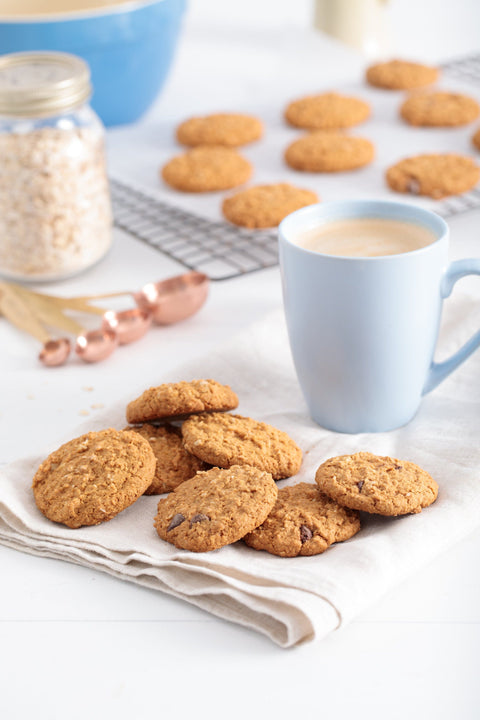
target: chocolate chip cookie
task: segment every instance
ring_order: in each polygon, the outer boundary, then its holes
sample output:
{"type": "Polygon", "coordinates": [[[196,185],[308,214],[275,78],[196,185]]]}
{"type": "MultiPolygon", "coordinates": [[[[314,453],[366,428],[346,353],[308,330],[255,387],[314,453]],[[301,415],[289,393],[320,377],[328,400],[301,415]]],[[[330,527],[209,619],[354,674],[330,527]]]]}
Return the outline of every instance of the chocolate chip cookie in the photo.
{"type": "Polygon", "coordinates": [[[436,500],[438,493],[438,485],[426,471],[413,463],[385,456],[377,456],[368,452],[359,452],[352,455],[347,455],[330,458],[318,468],[315,479],[321,491],[342,505],[354,509],[387,516],[394,516],[412,513],[418,513],[436,500]]]}
{"type": "Polygon", "coordinates": [[[308,556],[322,553],[333,543],[348,539],[360,530],[360,520],[358,512],[341,506],[322,493],[316,485],[302,482],[296,485],[280,489],[275,505],[263,523],[244,537],[245,543],[254,549],[261,550],[283,557],[308,556]]]}
{"type": "Polygon", "coordinates": [[[38,469],[33,479],[32,487],[36,503],[41,512],[49,519],[72,528],[94,525],[110,520],[138,499],[149,488],[154,476],[156,460],[149,443],[137,433],[107,429],[101,431],[87,433],[66,443],[48,456],[38,469]]]}
{"type": "Polygon", "coordinates": [[[195,552],[205,552],[214,550],[237,541],[263,522],[273,507],[277,496],[277,487],[270,474],[257,468],[245,466],[233,466],[228,469],[213,468],[205,472],[200,472],[193,478],[179,485],[167,498],[160,500],[154,525],[160,537],[178,547],[195,552]]]}
{"type": "Polygon", "coordinates": [[[459,194],[466,192],[476,185],[480,178],[480,169],[474,160],[470,157],[449,153],[451,154],[429,154],[419,155],[404,159],[389,168],[386,173],[386,180],[391,189],[397,192],[428,196],[434,199],[440,199],[447,196],[459,194]]]}
{"type": "Polygon", "coordinates": [[[209,464],[225,468],[235,465],[247,465],[257,467],[269,473],[276,479],[284,478],[294,475],[299,471],[302,460],[302,452],[288,434],[268,424],[238,415],[230,414],[213,413],[189,417],[182,425],[182,433],[185,447],[190,452],[209,464]]]}

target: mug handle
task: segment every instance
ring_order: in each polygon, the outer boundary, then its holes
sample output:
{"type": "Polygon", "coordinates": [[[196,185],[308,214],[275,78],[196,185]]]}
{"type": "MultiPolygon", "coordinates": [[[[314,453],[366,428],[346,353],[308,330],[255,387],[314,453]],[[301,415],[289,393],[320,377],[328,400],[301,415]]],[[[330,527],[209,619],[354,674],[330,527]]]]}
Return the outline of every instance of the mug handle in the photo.
{"type": "MultiPolygon", "coordinates": [[[[430,392],[474,352],[480,345],[480,329],[455,353],[451,357],[444,361],[439,363],[432,362],[422,394],[430,392]]],[[[463,277],[467,275],[480,275],[480,259],[474,258],[469,258],[452,262],[443,276],[441,286],[441,295],[442,299],[448,298],[450,295],[456,282],[463,277]]]]}

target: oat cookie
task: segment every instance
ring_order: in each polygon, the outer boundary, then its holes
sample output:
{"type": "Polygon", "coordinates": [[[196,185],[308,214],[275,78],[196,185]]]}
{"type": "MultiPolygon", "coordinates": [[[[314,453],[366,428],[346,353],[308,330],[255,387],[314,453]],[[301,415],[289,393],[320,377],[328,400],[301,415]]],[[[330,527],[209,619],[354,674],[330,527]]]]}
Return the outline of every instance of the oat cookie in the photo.
{"type": "Polygon", "coordinates": [[[323,131],[315,131],[305,135],[292,143],[285,152],[285,159],[288,165],[296,170],[312,172],[335,172],[352,170],[369,164],[374,159],[374,146],[368,139],[323,131]]]}
{"type": "Polygon", "coordinates": [[[223,201],[222,210],[226,219],[237,225],[249,228],[262,228],[275,227],[290,213],[302,207],[318,202],[318,197],[314,192],[296,187],[287,183],[279,183],[268,185],[258,185],[239,192],[223,201]]]}
{"type": "Polygon", "coordinates": [[[477,150],[480,150],[480,128],[478,128],[474,134],[472,138],[472,142],[474,146],[477,150]]]}
{"type": "Polygon", "coordinates": [[[386,180],[391,189],[397,192],[428,196],[435,199],[466,192],[476,185],[480,178],[480,169],[472,158],[455,154],[425,154],[404,159],[389,168],[386,173],[386,180]]]}
{"type": "Polygon", "coordinates": [[[417,126],[444,127],[465,125],[476,119],[480,113],[480,107],[476,100],[463,94],[444,92],[418,92],[409,96],[401,106],[400,111],[402,118],[412,125],[417,126]]]}
{"type": "Polygon", "coordinates": [[[341,506],[322,493],[315,484],[301,482],[296,485],[280,489],[274,507],[261,525],[244,537],[245,543],[254,549],[261,550],[283,557],[308,556],[322,553],[333,543],[348,539],[360,530],[360,520],[358,512],[341,506]]]}
{"type": "Polygon", "coordinates": [[[187,146],[210,145],[219,145],[229,147],[238,147],[252,142],[259,139],[263,133],[263,125],[257,118],[246,114],[230,113],[220,113],[199,117],[193,117],[181,123],[177,129],[176,136],[178,141],[187,146]]]}
{"type": "Polygon", "coordinates": [[[182,432],[184,444],[188,451],[212,465],[227,468],[233,465],[250,465],[266,471],[276,479],[288,477],[296,474],[300,469],[303,453],[293,440],[284,432],[270,425],[240,415],[213,413],[189,417],[182,425],[182,432]]]}
{"type": "Polygon", "coordinates": [[[195,413],[216,412],[230,410],[236,408],[238,404],[238,397],[228,385],[223,385],[213,379],[200,379],[187,382],[166,383],[146,390],[137,398],[129,403],[126,410],[126,418],[128,423],[141,423],[168,418],[172,419],[195,413]]]}
{"type": "Polygon", "coordinates": [[[137,433],[108,429],[88,433],[66,443],[48,456],[38,469],[34,477],[32,487],[36,503],[41,512],[50,520],[64,524],[71,528],[93,525],[109,520],[137,500],[151,484],[155,470],[155,457],[149,443],[137,433]]]}
{"type": "Polygon", "coordinates": [[[307,129],[336,129],[350,127],[363,122],[370,116],[370,106],[363,100],[353,97],[345,96],[332,92],[309,96],[290,102],[285,111],[285,118],[290,125],[307,129]]]}
{"type": "Polygon", "coordinates": [[[437,68],[409,61],[396,59],[386,62],[377,63],[369,67],[366,72],[366,80],[370,85],[381,88],[391,90],[406,90],[421,87],[435,83],[438,80],[439,72],[437,68]]]}
{"type": "Polygon", "coordinates": [[[178,547],[196,552],[204,552],[216,549],[237,541],[263,522],[274,505],[277,495],[277,488],[270,474],[254,467],[242,466],[233,466],[228,469],[213,468],[205,472],[200,472],[193,478],[181,484],[165,499],[160,500],[154,525],[160,537],[178,547]]]}
{"type": "Polygon", "coordinates": [[[318,468],[315,479],[321,491],[344,506],[372,513],[389,516],[417,513],[434,502],[438,493],[438,485],[428,473],[413,463],[384,456],[377,456],[367,452],[360,452],[355,454],[336,457],[329,459],[318,468]]]}
{"type": "Polygon", "coordinates": [[[154,453],[156,460],[156,467],[153,481],[144,494],[150,495],[170,492],[181,483],[195,475],[197,471],[207,469],[207,465],[187,451],[183,446],[182,438],[180,430],[170,425],[156,426],[144,424],[140,426],[125,428],[131,431],[137,432],[148,441],[154,453]]]}
{"type": "Polygon", "coordinates": [[[187,192],[208,192],[224,190],[243,184],[251,177],[252,167],[250,163],[233,149],[219,146],[198,146],[172,159],[163,167],[161,174],[166,183],[177,190],[187,192]]]}

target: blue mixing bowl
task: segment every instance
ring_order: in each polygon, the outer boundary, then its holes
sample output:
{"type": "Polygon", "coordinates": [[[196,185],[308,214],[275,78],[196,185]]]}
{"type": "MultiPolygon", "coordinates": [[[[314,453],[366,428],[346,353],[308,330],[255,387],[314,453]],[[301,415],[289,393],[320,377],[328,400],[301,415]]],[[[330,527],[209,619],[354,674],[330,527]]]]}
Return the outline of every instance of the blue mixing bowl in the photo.
{"type": "Polygon", "coordinates": [[[82,10],[82,0],[61,0],[61,12],[35,13],[38,3],[33,0],[16,0],[14,14],[0,16],[0,54],[32,50],[48,50],[69,52],[82,57],[90,66],[94,92],[91,104],[107,126],[134,122],[149,108],[158,94],[167,76],[179,34],[181,20],[185,6],[185,0],[134,0],[91,9],[92,0],[83,0],[83,7],[90,6],[87,10],[82,10]]]}

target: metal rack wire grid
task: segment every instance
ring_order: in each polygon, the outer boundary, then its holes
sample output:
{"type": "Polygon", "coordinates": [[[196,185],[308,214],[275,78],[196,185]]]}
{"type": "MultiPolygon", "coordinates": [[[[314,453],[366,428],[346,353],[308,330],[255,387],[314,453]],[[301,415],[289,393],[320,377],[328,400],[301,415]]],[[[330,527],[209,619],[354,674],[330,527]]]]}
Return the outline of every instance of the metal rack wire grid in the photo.
{"type": "Polygon", "coordinates": [[[278,261],[277,238],[276,230],[263,231],[259,230],[253,231],[220,222],[214,222],[168,204],[116,180],[110,180],[115,225],[160,251],[190,269],[202,272],[209,276],[211,280],[223,280],[277,265],[278,261]]]}
{"type": "MultiPolygon", "coordinates": [[[[213,280],[224,280],[278,265],[277,230],[249,230],[237,227],[224,222],[214,222],[173,206],[117,180],[111,180],[112,203],[115,225],[160,251],[188,268],[205,273],[213,280]]],[[[445,62],[441,67],[443,72],[451,77],[480,86],[480,53],[445,62]]],[[[451,197],[439,203],[435,209],[442,217],[447,218],[472,210],[480,208],[480,189],[474,189],[464,195],[451,197]]]]}

